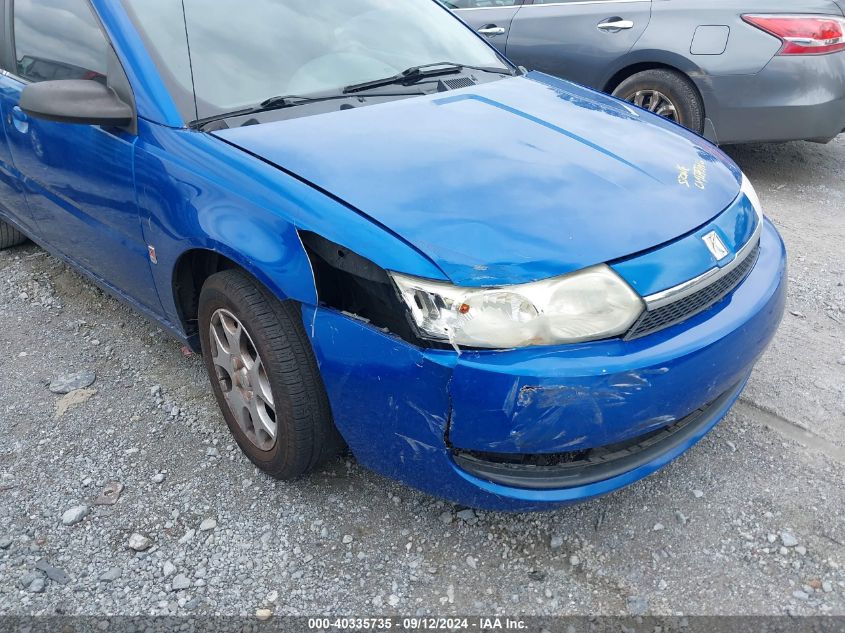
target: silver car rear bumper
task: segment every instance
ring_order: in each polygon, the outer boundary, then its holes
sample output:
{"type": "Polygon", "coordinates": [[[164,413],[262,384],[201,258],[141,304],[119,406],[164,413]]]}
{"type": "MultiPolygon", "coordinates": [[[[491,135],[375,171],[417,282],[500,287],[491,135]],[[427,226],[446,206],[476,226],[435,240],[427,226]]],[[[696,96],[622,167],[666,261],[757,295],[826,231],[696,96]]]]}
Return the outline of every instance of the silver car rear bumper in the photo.
{"type": "Polygon", "coordinates": [[[704,98],[707,117],[712,125],[708,125],[707,136],[721,144],[800,140],[829,141],[845,130],[845,52],[819,56],[777,56],[760,72],[754,75],[712,76],[698,78],[697,82],[704,98]]]}

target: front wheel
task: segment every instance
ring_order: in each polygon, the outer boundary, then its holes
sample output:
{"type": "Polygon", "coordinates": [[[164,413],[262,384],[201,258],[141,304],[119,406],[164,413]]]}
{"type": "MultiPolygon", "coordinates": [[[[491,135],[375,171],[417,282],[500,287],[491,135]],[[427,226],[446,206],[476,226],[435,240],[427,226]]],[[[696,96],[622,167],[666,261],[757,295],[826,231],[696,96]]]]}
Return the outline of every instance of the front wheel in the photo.
{"type": "Polygon", "coordinates": [[[637,73],[626,79],[613,91],[612,95],[623,99],[682,125],[699,134],[704,130],[704,106],[696,88],[686,76],[678,72],[664,69],[653,69],[637,73]]]}
{"type": "Polygon", "coordinates": [[[199,322],[203,356],[215,395],[231,432],[243,452],[262,470],[279,479],[291,479],[312,470],[338,451],[343,443],[332,421],[327,397],[303,323],[298,304],[288,301],[280,302],[248,275],[238,270],[227,270],[211,276],[203,286],[200,297],[199,322]]]}
{"type": "Polygon", "coordinates": [[[23,244],[27,239],[25,235],[24,235],[12,226],[0,220],[0,250],[23,244]]]}

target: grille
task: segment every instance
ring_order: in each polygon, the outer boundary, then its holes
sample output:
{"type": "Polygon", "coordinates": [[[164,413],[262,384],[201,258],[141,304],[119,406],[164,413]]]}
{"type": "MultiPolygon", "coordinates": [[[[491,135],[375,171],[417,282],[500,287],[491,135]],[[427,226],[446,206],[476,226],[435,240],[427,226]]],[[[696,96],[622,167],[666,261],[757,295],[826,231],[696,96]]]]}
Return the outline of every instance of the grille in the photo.
{"type": "Polygon", "coordinates": [[[759,242],[739,265],[729,273],[700,290],[667,305],[651,310],[646,311],[634,325],[626,336],[626,341],[642,337],[686,320],[710,307],[728,295],[749,273],[754,266],[759,256],[760,246],[759,242]]]}
{"type": "Polygon", "coordinates": [[[441,82],[447,86],[447,87],[453,90],[463,88],[470,87],[475,85],[475,83],[472,79],[464,77],[465,78],[460,78],[445,80],[441,82]]]}

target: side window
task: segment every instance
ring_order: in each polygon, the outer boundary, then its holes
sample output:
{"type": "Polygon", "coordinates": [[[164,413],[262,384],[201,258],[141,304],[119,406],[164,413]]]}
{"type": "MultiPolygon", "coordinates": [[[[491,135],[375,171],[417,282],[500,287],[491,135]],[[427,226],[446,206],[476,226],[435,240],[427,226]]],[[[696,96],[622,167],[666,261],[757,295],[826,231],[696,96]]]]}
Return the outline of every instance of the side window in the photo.
{"type": "Polygon", "coordinates": [[[514,6],[522,4],[522,0],[441,0],[442,3],[451,9],[491,8],[496,8],[514,6]]]}
{"type": "Polygon", "coordinates": [[[89,5],[87,0],[14,0],[14,32],[16,75],[31,82],[68,79],[82,79],[98,81],[105,84],[108,70],[108,55],[109,45],[89,5]]]}

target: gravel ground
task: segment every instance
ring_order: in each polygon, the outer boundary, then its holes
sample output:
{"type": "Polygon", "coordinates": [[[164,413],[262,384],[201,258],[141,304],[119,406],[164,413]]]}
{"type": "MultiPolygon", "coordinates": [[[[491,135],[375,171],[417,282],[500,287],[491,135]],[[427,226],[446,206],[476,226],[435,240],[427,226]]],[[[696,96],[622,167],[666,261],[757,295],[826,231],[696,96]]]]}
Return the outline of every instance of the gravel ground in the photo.
{"type": "Polygon", "coordinates": [[[163,333],[32,245],[0,253],[0,394],[0,614],[254,614],[261,608],[277,614],[491,614],[845,614],[845,353],[845,138],[826,146],[801,143],[733,148],[729,151],[750,175],[791,251],[789,306],[779,336],[757,369],[742,401],[717,429],[689,453],[653,477],[607,497],[551,513],[516,515],[474,512],[422,495],[340,459],[302,482],[278,483],[257,472],[235,447],[213,402],[201,362],[163,333]],[[60,374],[79,373],[69,385],[53,382],[60,374]],[[66,396],[49,388],[77,388],[66,396]]]}

